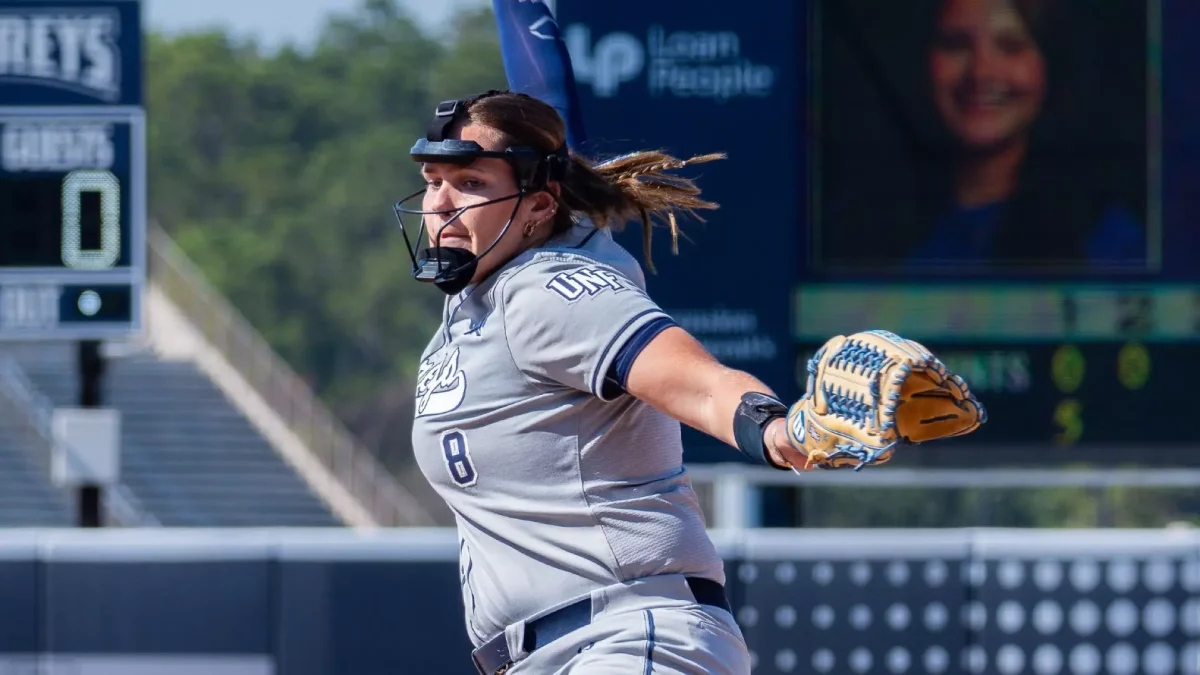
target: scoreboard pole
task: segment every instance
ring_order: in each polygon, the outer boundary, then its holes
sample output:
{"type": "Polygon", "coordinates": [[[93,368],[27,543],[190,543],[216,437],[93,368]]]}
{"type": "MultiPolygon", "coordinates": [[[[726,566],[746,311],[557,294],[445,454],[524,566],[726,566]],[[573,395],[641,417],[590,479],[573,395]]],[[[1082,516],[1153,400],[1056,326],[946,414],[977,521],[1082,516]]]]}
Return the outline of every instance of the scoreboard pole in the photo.
{"type": "MultiPolygon", "coordinates": [[[[97,340],[83,340],[78,343],[77,355],[79,390],[79,406],[84,409],[95,409],[104,407],[103,392],[105,364],[101,342],[97,340]]],[[[104,526],[103,517],[103,490],[99,483],[85,482],[77,487],[77,525],[82,528],[99,528],[104,526]]]]}

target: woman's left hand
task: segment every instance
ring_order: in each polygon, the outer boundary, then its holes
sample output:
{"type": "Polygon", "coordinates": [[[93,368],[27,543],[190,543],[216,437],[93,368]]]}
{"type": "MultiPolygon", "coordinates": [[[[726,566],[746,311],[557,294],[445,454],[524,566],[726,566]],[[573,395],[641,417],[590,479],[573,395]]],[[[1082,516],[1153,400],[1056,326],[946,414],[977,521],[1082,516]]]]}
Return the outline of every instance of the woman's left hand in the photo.
{"type": "Polygon", "coordinates": [[[798,471],[812,470],[806,468],[808,461],[807,456],[789,441],[786,429],[787,418],[780,418],[771,422],[763,433],[770,461],[781,468],[788,468],[798,471]]]}

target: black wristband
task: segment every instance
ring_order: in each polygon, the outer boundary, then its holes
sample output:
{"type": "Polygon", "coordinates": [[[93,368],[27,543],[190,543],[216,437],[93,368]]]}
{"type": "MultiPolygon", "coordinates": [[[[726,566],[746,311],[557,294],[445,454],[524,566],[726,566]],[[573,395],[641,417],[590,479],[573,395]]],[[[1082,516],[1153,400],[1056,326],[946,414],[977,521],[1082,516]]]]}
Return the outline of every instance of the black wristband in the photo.
{"type": "Polygon", "coordinates": [[[770,460],[763,436],[766,426],[774,420],[787,417],[788,407],[774,397],[756,392],[747,392],[743,396],[734,416],[733,426],[735,439],[738,449],[754,462],[782,470],[789,470],[788,467],[781,467],[770,460]]]}

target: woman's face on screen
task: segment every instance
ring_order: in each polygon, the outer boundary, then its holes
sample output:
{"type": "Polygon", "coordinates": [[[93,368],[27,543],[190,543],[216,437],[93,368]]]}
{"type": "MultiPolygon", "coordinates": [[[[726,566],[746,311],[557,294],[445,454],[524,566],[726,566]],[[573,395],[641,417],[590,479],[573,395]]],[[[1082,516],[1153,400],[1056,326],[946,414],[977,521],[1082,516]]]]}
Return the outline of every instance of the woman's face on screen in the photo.
{"type": "Polygon", "coordinates": [[[1040,111],[1046,87],[1045,64],[1041,53],[1011,0],[945,0],[938,21],[935,42],[928,58],[935,104],[939,113],[951,131],[969,150],[986,150],[1005,145],[1025,133],[1040,111]]]}

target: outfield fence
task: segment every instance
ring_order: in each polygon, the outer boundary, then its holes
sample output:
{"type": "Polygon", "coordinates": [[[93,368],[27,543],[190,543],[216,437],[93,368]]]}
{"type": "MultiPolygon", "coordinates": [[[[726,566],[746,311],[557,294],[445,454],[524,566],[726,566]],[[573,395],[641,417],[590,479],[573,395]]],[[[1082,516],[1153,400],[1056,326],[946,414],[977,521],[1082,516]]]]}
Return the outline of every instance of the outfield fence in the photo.
{"type": "MultiPolygon", "coordinates": [[[[0,672],[87,675],[360,675],[405,673],[472,674],[458,588],[457,543],[453,530],[406,528],[363,532],[347,530],[210,530],[12,531],[0,533],[0,672]]],[[[1147,674],[1200,673],[1200,537],[1193,531],[825,530],[715,530],[711,533],[726,561],[728,594],[754,656],[755,673],[1147,674]]]]}

